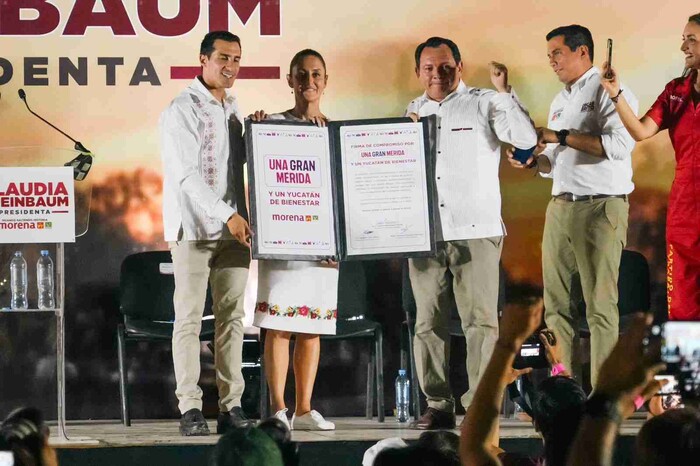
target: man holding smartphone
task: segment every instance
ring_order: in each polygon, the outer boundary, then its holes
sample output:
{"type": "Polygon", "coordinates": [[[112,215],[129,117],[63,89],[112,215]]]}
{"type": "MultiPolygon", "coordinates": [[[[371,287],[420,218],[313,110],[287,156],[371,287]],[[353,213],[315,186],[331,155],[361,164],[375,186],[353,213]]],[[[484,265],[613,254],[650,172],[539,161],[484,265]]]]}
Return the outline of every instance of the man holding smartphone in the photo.
{"type": "MultiPolygon", "coordinates": [[[[510,164],[518,168],[535,167],[543,177],[553,178],[552,197],[547,209],[542,246],[545,316],[547,326],[555,331],[560,339],[564,364],[575,373],[580,373],[580,362],[575,350],[578,346],[579,312],[582,299],[586,305],[586,316],[591,334],[591,379],[594,386],[600,366],[616,343],[619,329],[618,292],[617,285],[621,252],[626,242],[628,214],[628,194],[633,191],[631,157],[634,141],[622,124],[611,99],[601,85],[601,75],[597,68],[593,67],[594,45],[590,30],[578,24],[556,28],[546,35],[550,65],[565,87],[551,103],[547,127],[538,128],[538,145],[532,158],[523,164],[509,156],[510,164]]],[[[631,91],[623,86],[626,98],[636,112],[638,103],[631,91]]]]}

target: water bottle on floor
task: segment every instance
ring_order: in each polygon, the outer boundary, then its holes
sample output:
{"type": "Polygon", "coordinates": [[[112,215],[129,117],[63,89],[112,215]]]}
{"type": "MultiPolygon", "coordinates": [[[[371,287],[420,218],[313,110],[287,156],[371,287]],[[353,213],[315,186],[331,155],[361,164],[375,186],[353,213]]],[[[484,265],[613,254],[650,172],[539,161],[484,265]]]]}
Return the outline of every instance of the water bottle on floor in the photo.
{"type": "Polygon", "coordinates": [[[48,250],[42,250],[41,255],[37,262],[37,276],[38,298],[38,309],[55,309],[54,288],[54,265],[48,250]]]}
{"type": "Polygon", "coordinates": [[[28,283],[27,274],[27,264],[23,256],[21,251],[16,251],[10,264],[11,272],[11,309],[28,309],[27,292],[28,283]]]}
{"type": "Polygon", "coordinates": [[[401,368],[395,382],[396,398],[396,416],[398,422],[407,422],[409,418],[410,382],[406,374],[406,370],[401,368]]]}

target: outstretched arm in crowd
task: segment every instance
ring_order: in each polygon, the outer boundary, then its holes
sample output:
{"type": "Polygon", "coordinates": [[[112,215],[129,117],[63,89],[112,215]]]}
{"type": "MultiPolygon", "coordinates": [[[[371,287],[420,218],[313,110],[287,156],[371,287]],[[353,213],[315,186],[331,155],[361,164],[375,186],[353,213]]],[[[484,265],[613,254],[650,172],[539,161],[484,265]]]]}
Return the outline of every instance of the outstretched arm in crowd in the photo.
{"type": "Polygon", "coordinates": [[[461,463],[466,466],[483,466],[502,465],[496,455],[498,450],[495,440],[498,436],[498,419],[503,393],[507,385],[521,375],[530,372],[531,369],[516,370],[512,368],[516,353],[528,336],[532,335],[541,323],[543,309],[541,299],[535,304],[519,308],[515,307],[504,313],[500,323],[500,334],[491,358],[479,383],[473,400],[463,422],[460,443],[461,463]]]}
{"type": "Polygon", "coordinates": [[[567,466],[612,466],[614,446],[621,422],[635,411],[635,398],[641,396],[647,399],[654,395],[663,384],[659,381],[654,380],[654,375],[664,367],[659,362],[659,345],[653,345],[645,349],[643,342],[647,329],[652,321],[652,316],[637,313],[627,333],[621,337],[610,355],[601,367],[597,384],[591,397],[587,403],[584,416],[567,461],[567,466]]]}

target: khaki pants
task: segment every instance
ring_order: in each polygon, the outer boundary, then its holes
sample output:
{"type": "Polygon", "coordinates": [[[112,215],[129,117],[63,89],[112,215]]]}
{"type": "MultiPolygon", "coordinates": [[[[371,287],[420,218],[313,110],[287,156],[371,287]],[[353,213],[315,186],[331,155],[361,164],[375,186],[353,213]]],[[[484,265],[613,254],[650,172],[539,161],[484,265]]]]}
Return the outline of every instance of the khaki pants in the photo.
{"type": "Polygon", "coordinates": [[[460,398],[465,410],[469,406],[480,378],[489,360],[498,336],[498,321],[497,310],[499,283],[499,262],[502,246],[502,237],[453,241],[438,243],[437,258],[409,259],[409,272],[417,308],[414,347],[419,382],[429,407],[443,411],[454,412],[454,401],[449,382],[449,369],[450,345],[449,325],[452,298],[449,294],[452,289],[466,340],[467,350],[466,368],[469,381],[469,390],[460,398]]]}
{"type": "Polygon", "coordinates": [[[586,316],[591,334],[591,377],[594,387],[601,364],[607,357],[618,339],[619,326],[618,295],[617,283],[621,253],[626,241],[629,204],[624,198],[605,198],[596,200],[572,202],[553,198],[547,208],[542,247],[542,258],[544,287],[545,319],[548,327],[554,330],[559,340],[564,364],[575,373],[580,373],[579,338],[579,315],[578,308],[582,298],[586,304],[586,316]]]}
{"type": "Polygon", "coordinates": [[[178,407],[182,414],[193,408],[202,409],[202,391],[198,385],[200,374],[200,343],[199,339],[208,281],[211,285],[215,323],[215,359],[216,379],[219,396],[219,408],[223,412],[240,405],[244,386],[242,371],[242,348],[244,332],[244,296],[250,260],[249,249],[232,240],[213,241],[181,241],[169,243],[173,261],[175,285],[174,300],[175,318],[172,342],[173,359],[176,381],[176,395],[179,401],[178,407]]]}

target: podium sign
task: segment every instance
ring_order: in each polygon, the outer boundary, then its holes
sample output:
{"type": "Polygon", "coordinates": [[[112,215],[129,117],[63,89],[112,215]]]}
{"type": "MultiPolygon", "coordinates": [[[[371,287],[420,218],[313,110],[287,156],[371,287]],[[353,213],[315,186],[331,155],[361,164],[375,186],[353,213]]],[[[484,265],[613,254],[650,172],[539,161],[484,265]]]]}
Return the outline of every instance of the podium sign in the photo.
{"type": "Polygon", "coordinates": [[[0,167],[0,243],[58,243],[75,242],[75,202],[73,172],[72,167],[0,167]]]}

